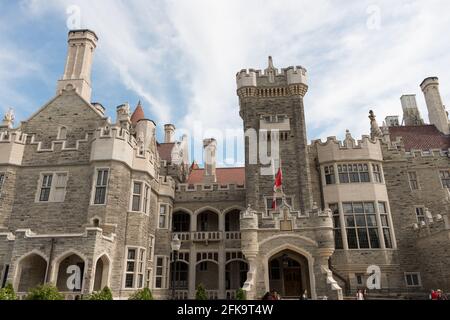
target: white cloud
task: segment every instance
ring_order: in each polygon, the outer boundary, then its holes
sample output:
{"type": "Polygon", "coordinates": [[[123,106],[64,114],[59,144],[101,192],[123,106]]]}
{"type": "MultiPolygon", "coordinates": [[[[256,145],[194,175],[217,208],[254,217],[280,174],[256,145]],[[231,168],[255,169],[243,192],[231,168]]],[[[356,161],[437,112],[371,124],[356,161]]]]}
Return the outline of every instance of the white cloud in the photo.
{"type": "Polygon", "coordinates": [[[380,122],[389,114],[401,114],[399,97],[404,93],[417,93],[424,117],[427,113],[418,85],[424,77],[437,74],[442,79],[444,100],[450,100],[450,90],[445,90],[445,85],[450,83],[450,50],[447,39],[450,28],[450,17],[444,13],[450,11],[450,2],[445,0],[353,1],[342,2],[327,0],[306,1],[294,0],[275,1],[201,0],[179,1],[119,1],[89,0],[51,1],[34,0],[23,2],[29,5],[33,14],[65,14],[66,5],[78,4],[82,9],[82,24],[97,31],[101,41],[96,61],[113,76],[118,76],[125,87],[147,100],[159,125],[169,121],[188,128],[199,121],[206,127],[225,129],[229,127],[238,128],[242,126],[238,113],[238,102],[235,92],[235,74],[239,69],[252,67],[265,68],[267,55],[273,55],[278,67],[301,64],[309,70],[310,88],[305,103],[310,139],[335,135],[342,136],[347,128],[356,136],[369,132],[368,110],[374,108],[380,122]],[[367,26],[368,6],[378,6],[380,10],[380,29],[371,31],[367,26]]]}

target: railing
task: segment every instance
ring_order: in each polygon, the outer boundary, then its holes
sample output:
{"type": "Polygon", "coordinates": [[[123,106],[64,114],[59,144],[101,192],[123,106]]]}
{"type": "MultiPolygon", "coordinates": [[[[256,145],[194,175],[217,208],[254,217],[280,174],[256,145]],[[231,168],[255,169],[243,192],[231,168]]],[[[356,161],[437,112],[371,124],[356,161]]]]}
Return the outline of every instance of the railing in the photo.
{"type": "Polygon", "coordinates": [[[226,232],[225,235],[225,239],[228,240],[241,240],[241,232],[239,231],[234,231],[230,232],[226,232]]]}
{"type": "Polygon", "coordinates": [[[206,290],[206,293],[208,300],[218,300],[219,291],[217,290],[206,290]]]}
{"type": "Polygon", "coordinates": [[[192,237],[193,235],[193,241],[199,242],[204,241],[221,241],[223,237],[222,236],[222,232],[218,231],[214,231],[210,232],[193,232],[192,237]]]}
{"type": "Polygon", "coordinates": [[[190,241],[191,237],[191,233],[189,232],[182,232],[178,233],[174,233],[174,235],[178,235],[178,238],[182,241],[190,241]]]}
{"type": "Polygon", "coordinates": [[[223,240],[223,234],[225,234],[225,240],[241,240],[241,231],[236,231],[226,232],[224,233],[220,231],[212,231],[208,232],[175,232],[174,235],[178,235],[178,237],[182,242],[186,242],[191,240],[196,241],[219,241],[223,240]]]}
{"type": "Polygon", "coordinates": [[[236,294],[238,289],[234,290],[227,290],[226,293],[226,300],[235,300],[236,298],[236,294]]]}
{"type": "Polygon", "coordinates": [[[188,300],[189,296],[189,291],[187,290],[176,290],[175,293],[175,300],[188,300]]]}

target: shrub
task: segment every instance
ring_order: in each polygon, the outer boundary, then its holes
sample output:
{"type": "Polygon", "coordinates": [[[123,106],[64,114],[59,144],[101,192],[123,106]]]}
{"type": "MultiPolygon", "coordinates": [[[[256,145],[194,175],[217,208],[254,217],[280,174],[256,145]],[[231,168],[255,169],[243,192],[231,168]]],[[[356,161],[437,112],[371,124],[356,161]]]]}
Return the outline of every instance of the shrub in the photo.
{"type": "Polygon", "coordinates": [[[203,285],[201,284],[199,284],[197,288],[196,295],[196,300],[208,300],[207,294],[205,289],[203,285]]]}
{"type": "Polygon", "coordinates": [[[144,288],[144,289],[136,291],[132,296],[130,296],[129,300],[153,300],[153,297],[150,289],[148,288],[144,288]]]}
{"type": "Polygon", "coordinates": [[[12,284],[7,284],[5,288],[0,289],[0,300],[17,300],[17,296],[16,295],[13,287],[12,284]]]}
{"type": "Polygon", "coordinates": [[[28,300],[64,300],[64,295],[60,293],[59,292],[58,290],[54,285],[50,284],[45,284],[32,289],[31,289],[25,299],[28,300]]]}
{"type": "Polygon", "coordinates": [[[104,287],[101,291],[97,292],[93,292],[92,294],[87,297],[87,300],[113,300],[113,298],[112,293],[109,287],[104,287]]]}
{"type": "Polygon", "coordinates": [[[238,290],[237,289],[236,296],[236,300],[247,300],[246,293],[242,288],[238,290]]]}

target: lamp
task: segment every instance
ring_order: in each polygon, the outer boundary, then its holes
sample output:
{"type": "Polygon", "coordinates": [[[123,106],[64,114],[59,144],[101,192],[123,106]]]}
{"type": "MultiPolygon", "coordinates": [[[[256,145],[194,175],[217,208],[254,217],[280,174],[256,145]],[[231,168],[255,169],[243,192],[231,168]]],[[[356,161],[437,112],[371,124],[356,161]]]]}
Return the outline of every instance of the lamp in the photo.
{"type": "Polygon", "coordinates": [[[173,253],[173,261],[172,280],[172,299],[175,300],[175,296],[176,292],[175,291],[176,269],[178,257],[178,254],[180,250],[181,246],[181,241],[178,236],[178,234],[175,234],[171,242],[171,249],[173,253]]]}

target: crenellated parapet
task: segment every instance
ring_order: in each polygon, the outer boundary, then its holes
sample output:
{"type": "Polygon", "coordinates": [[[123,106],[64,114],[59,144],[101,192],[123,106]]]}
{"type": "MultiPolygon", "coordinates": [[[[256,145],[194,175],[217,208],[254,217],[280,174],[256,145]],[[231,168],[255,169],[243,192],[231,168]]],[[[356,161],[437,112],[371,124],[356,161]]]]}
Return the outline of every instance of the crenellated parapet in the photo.
{"type": "Polygon", "coordinates": [[[348,131],[347,136],[344,141],[337,140],[337,137],[328,137],[326,143],[319,140],[312,141],[312,144],[308,147],[316,149],[318,156],[319,163],[323,163],[341,161],[352,161],[365,160],[382,161],[383,157],[381,145],[381,140],[379,139],[372,140],[368,135],[362,136],[362,139],[357,141],[352,138],[348,131]]]}
{"type": "Polygon", "coordinates": [[[153,148],[146,148],[144,143],[140,139],[136,139],[128,130],[118,126],[106,126],[95,131],[92,143],[91,156],[91,161],[108,161],[112,160],[119,161],[124,163],[134,170],[147,172],[155,178],[157,175],[157,171],[159,168],[159,157],[157,153],[153,151],[153,148]]]}
{"type": "Polygon", "coordinates": [[[238,94],[240,98],[251,97],[279,97],[297,95],[304,97],[308,89],[307,80],[307,72],[305,68],[301,66],[292,66],[287,68],[279,69],[273,67],[272,57],[269,57],[269,67],[263,71],[262,70],[248,69],[244,69],[237,73],[236,77],[237,83],[238,94]]]}
{"type": "Polygon", "coordinates": [[[25,145],[27,139],[27,135],[18,130],[14,131],[10,130],[6,130],[1,132],[0,133],[0,165],[21,165],[23,157],[25,145]]]}

